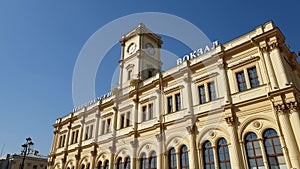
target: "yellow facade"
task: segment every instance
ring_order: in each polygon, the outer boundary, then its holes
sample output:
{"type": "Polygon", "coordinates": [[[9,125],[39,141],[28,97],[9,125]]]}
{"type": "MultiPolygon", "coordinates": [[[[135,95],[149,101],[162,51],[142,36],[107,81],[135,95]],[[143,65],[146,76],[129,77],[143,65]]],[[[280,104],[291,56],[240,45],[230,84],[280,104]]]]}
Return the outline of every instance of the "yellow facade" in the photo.
{"type": "Polygon", "coordinates": [[[159,169],[172,168],[217,168],[221,169],[230,168],[236,169],[259,168],[300,168],[300,131],[299,104],[300,74],[300,68],[296,54],[290,51],[280,30],[270,21],[248,33],[224,44],[215,46],[210,50],[190,60],[184,61],[180,64],[166,71],[161,72],[160,49],[162,42],[159,36],[152,33],[142,24],[121,38],[122,54],[120,62],[120,84],[118,88],[112,90],[110,96],[97,101],[56,120],[54,127],[54,136],[51,150],[48,160],[48,169],[80,169],[155,168],[159,169]]]}

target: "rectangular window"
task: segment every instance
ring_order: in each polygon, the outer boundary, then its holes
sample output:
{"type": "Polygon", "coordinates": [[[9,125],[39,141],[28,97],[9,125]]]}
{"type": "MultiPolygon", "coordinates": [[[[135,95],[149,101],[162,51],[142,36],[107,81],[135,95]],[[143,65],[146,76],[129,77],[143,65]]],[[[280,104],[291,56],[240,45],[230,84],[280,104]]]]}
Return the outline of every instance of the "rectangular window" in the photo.
{"type": "Polygon", "coordinates": [[[143,106],[142,109],[142,121],[146,121],[147,119],[147,106],[143,106]]]}
{"type": "Polygon", "coordinates": [[[130,80],[132,75],[132,70],[128,70],[128,79],[126,80],[130,80]]]}
{"type": "Polygon", "coordinates": [[[181,110],[181,100],[180,93],[176,94],[175,95],[175,102],[176,100],[175,110],[177,111],[181,110]]]}
{"type": "Polygon", "coordinates": [[[77,143],[78,135],[79,130],[74,130],[73,132],[72,130],[71,139],[71,144],[77,143]]]}
{"type": "Polygon", "coordinates": [[[89,136],[88,138],[90,139],[93,138],[93,125],[90,125],[89,136]]]}
{"type": "Polygon", "coordinates": [[[173,111],[173,101],[172,96],[168,96],[170,97],[167,97],[167,102],[168,106],[167,104],[167,109],[168,113],[172,113],[173,111]]]}
{"type": "Polygon", "coordinates": [[[131,114],[132,113],[128,112],[127,112],[126,116],[127,114],[126,121],[126,127],[129,127],[130,125],[130,120],[131,116],[130,118],[131,114]]]}
{"type": "Polygon", "coordinates": [[[73,144],[74,143],[75,131],[72,131],[71,138],[71,144],[73,144]]]}
{"type": "Polygon", "coordinates": [[[102,120],[102,125],[101,130],[102,128],[101,134],[105,134],[105,130],[106,122],[105,120],[102,120]]]}
{"type": "Polygon", "coordinates": [[[62,147],[61,146],[62,138],[62,136],[59,137],[58,148],[62,147]]]}
{"type": "Polygon", "coordinates": [[[153,119],[154,117],[153,108],[153,104],[151,104],[153,103],[149,104],[149,119],[153,119]]]}
{"type": "Polygon", "coordinates": [[[239,92],[247,90],[246,80],[245,79],[244,72],[242,71],[237,73],[236,72],[236,77],[238,85],[239,92]]]}
{"type": "Polygon", "coordinates": [[[59,139],[59,143],[58,147],[60,148],[65,146],[65,142],[66,136],[65,134],[63,135],[61,135],[59,139]]]}
{"type": "Polygon", "coordinates": [[[199,100],[200,104],[202,104],[206,103],[205,89],[204,85],[202,85],[198,87],[199,95],[199,100]]]}
{"type": "Polygon", "coordinates": [[[77,143],[78,142],[78,138],[79,130],[76,130],[74,141],[74,143],[77,143]]]}
{"type": "Polygon", "coordinates": [[[90,139],[92,138],[93,130],[93,125],[88,125],[90,126],[86,126],[84,138],[85,140],[90,139]]]}
{"type": "Polygon", "coordinates": [[[214,82],[210,82],[209,84],[208,82],[209,95],[210,101],[216,100],[216,96],[215,83],[214,82]]]}
{"type": "Polygon", "coordinates": [[[259,86],[259,82],[257,72],[256,67],[252,67],[252,68],[247,69],[250,82],[251,89],[252,88],[254,88],[259,86]]]}
{"type": "Polygon", "coordinates": [[[62,146],[60,147],[64,147],[65,145],[66,135],[63,135],[63,136],[62,146]]]}
{"type": "Polygon", "coordinates": [[[86,126],[85,131],[84,139],[87,140],[88,138],[89,126],[86,126]]]}
{"type": "Polygon", "coordinates": [[[121,114],[120,125],[121,130],[123,127],[124,129],[125,123],[125,114],[121,114]]]}
{"type": "Polygon", "coordinates": [[[111,119],[107,119],[107,128],[106,133],[110,133],[111,131],[111,119]]]}

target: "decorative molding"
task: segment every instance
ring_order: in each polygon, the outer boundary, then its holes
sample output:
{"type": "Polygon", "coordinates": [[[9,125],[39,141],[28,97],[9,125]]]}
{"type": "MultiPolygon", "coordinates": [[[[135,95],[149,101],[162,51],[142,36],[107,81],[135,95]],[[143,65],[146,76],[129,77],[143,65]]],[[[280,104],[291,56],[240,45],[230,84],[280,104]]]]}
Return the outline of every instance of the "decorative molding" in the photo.
{"type": "Polygon", "coordinates": [[[225,68],[225,64],[222,62],[218,62],[217,65],[219,69],[224,69],[225,68]]]}
{"type": "Polygon", "coordinates": [[[271,49],[274,49],[279,48],[280,45],[279,42],[274,42],[270,44],[269,45],[271,49]]]}
{"type": "Polygon", "coordinates": [[[191,83],[192,82],[192,78],[189,76],[187,77],[186,77],[182,80],[187,83],[191,83]]]}
{"type": "Polygon", "coordinates": [[[215,138],[217,134],[216,133],[215,131],[211,131],[210,130],[209,135],[211,138],[215,138]]]}
{"type": "Polygon", "coordinates": [[[134,141],[130,141],[130,143],[133,148],[137,148],[139,145],[139,143],[137,139],[132,140],[134,141]]]}
{"type": "Polygon", "coordinates": [[[164,134],[156,134],[155,136],[158,142],[161,142],[164,138],[164,134]]]}
{"type": "Polygon", "coordinates": [[[116,151],[116,147],[114,146],[110,146],[109,149],[112,153],[115,153],[116,151]]]}
{"type": "Polygon", "coordinates": [[[151,150],[151,146],[147,144],[145,147],[148,152],[151,150]]]}
{"type": "Polygon", "coordinates": [[[198,134],[197,126],[195,125],[191,126],[187,126],[186,129],[189,134],[198,134]]]}
{"type": "Polygon", "coordinates": [[[234,121],[236,120],[234,116],[229,116],[225,117],[225,119],[226,123],[230,126],[235,125],[236,122],[234,121]]]}
{"type": "Polygon", "coordinates": [[[179,144],[179,141],[176,137],[173,141],[173,142],[175,145],[175,146],[179,144]]]}
{"type": "Polygon", "coordinates": [[[119,112],[123,112],[127,110],[129,110],[135,106],[131,104],[124,107],[120,108],[119,107],[119,112]]]}
{"type": "Polygon", "coordinates": [[[91,154],[94,158],[97,154],[97,151],[91,151],[91,154]]]}
{"type": "Polygon", "coordinates": [[[267,46],[260,47],[261,51],[264,52],[268,52],[269,51],[269,47],[268,46],[267,46]]]}
{"type": "Polygon", "coordinates": [[[179,85],[177,86],[163,92],[166,94],[169,94],[176,91],[181,89],[185,87],[183,85],[179,85]]]}
{"type": "Polygon", "coordinates": [[[241,64],[243,64],[247,62],[252,62],[258,60],[259,60],[260,57],[259,56],[255,56],[251,55],[251,56],[246,57],[232,63],[228,64],[228,68],[232,69],[233,68],[237,66],[239,66],[240,68],[241,64]]]}
{"type": "Polygon", "coordinates": [[[220,74],[217,72],[213,72],[211,73],[203,73],[205,74],[201,76],[193,81],[193,82],[198,83],[205,80],[215,77],[220,74]]]}
{"type": "Polygon", "coordinates": [[[262,128],[262,123],[261,122],[256,120],[257,121],[255,121],[252,123],[253,127],[257,129],[257,130],[262,128]]]}
{"type": "Polygon", "coordinates": [[[80,156],[81,156],[79,152],[76,156],[75,154],[75,159],[78,160],[80,160],[80,156]]]}
{"type": "Polygon", "coordinates": [[[299,105],[298,102],[291,102],[287,104],[287,108],[289,109],[290,113],[298,113],[299,109],[299,105]]]}
{"type": "Polygon", "coordinates": [[[154,96],[149,97],[144,99],[141,99],[139,100],[140,104],[144,104],[145,103],[156,99],[158,97],[154,96]]]}
{"type": "Polygon", "coordinates": [[[278,115],[282,115],[286,114],[288,109],[287,108],[285,104],[280,104],[276,106],[275,105],[275,110],[278,115]]]}

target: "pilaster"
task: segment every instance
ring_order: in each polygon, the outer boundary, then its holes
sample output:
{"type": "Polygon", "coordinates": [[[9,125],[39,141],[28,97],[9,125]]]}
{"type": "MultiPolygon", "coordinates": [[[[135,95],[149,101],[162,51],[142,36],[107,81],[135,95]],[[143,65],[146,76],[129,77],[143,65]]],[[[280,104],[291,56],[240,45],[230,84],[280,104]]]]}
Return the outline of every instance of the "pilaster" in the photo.
{"type": "Polygon", "coordinates": [[[229,152],[230,157],[231,167],[234,169],[238,169],[245,168],[242,161],[242,157],[240,156],[241,152],[241,148],[239,143],[238,138],[236,126],[237,124],[237,120],[236,116],[232,115],[228,115],[229,116],[225,117],[225,120],[228,125],[229,132],[230,136],[230,143],[229,148],[230,154],[229,152]]]}
{"type": "Polygon", "coordinates": [[[297,145],[296,141],[292,128],[291,123],[289,119],[289,116],[287,107],[283,104],[281,105],[279,105],[275,106],[276,113],[278,114],[279,120],[280,125],[283,133],[284,139],[286,143],[288,155],[289,155],[292,167],[296,168],[300,168],[300,159],[299,161],[300,156],[299,149],[297,145]]]}
{"type": "Polygon", "coordinates": [[[299,133],[300,125],[300,118],[299,111],[300,113],[299,106],[299,105],[297,101],[293,102],[291,102],[287,104],[287,106],[290,112],[290,117],[291,125],[293,129],[295,136],[298,147],[300,150],[300,131],[299,133]]]}
{"type": "Polygon", "coordinates": [[[231,103],[230,89],[229,84],[228,78],[225,66],[226,66],[224,62],[223,63],[223,59],[222,59],[218,61],[218,66],[220,73],[220,75],[222,83],[217,83],[219,90],[219,91],[223,91],[225,92],[224,95],[224,99],[225,103],[223,104],[231,103]]]}
{"type": "Polygon", "coordinates": [[[196,141],[196,135],[198,132],[196,125],[193,122],[192,126],[190,126],[186,127],[187,131],[188,131],[190,139],[189,138],[190,142],[190,150],[189,148],[190,153],[189,154],[190,158],[189,162],[190,166],[191,169],[198,169],[199,167],[199,162],[197,154],[196,141]]]}
{"type": "Polygon", "coordinates": [[[267,74],[269,75],[269,78],[271,85],[272,90],[275,89],[279,88],[278,87],[277,79],[276,79],[273,65],[271,61],[269,51],[269,47],[267,46],[263,46],[261,47],[261,51],[262,51],[266,66],[267,70],[267,74]]]}
{"type": "Polygon", "coordinates": [[[282,55],[281,54],[280,49],[279,42],[271,42],[273,43],[269,44],[271,49],[270,54],[271,60],[274,68],[277,68],[275,69],[274,69],[277,79],[281,79],[277,81],[280,89],[285,88],[287,83],[288,84],[289,84],[285,68],[284,67],[284,60],[282,55]]]}
{"type": "Polygon", "coordinates": [[[139,143],[137,139],[134,139],[134,140],[130,142],[130,143],[132,147],[132,151],[133,149],[132,153],[131,164],[131,168],[133,169],[137,168],[137,160],[138,158],[137,153],[137,149],[139,145],[139,143]]]}

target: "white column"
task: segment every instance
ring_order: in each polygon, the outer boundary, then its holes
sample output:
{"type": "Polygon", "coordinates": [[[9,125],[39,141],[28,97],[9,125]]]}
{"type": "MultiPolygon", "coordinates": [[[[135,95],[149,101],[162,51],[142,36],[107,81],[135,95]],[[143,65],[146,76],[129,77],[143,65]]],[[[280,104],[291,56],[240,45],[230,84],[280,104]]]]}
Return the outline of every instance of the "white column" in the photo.
{"type": "Polygon", "coordinates": [[[136,169],[137,167],[137,163],[139,156],[138,158],[137,151],[138,145],[138,141],[135,137],[134,140],[130,142],[130,143],[132,147],[133,152],[131,153],[132,157],[131,158],[131,169],[136,169]]]}
{"type": "Polygon", "coordinates": [[[220,168],[218,162],[218,156],[217,147],[215,144],[213,147],[212,145],[214,159],[215,169],[219,169],[220,168]]]}
{"type": "Polygon", "coordinates": [[[291,125],[293,129],[295,136],[298,147],[300,149],[300,120],[299,110],[299,106],[297,102],[292,102],[288,104],[288,105],[290,112],[290,117],[291,125]]]}
{"type": "Polygon", "coordinates": [[[226,122],[227,122],[230,135],[230,144],[229,148],[230,160],[232,169],[238,169],[245,168],[242,161],[241,152],[241,148],[239,145],[239,144],[236,127],[236,118],[232,116],[229,116],[225,118],[226,122]]]}
{"type": "Polygon", "coordinates": [[[182,94],[182,103],[185,103],[182,105],[185,105],[186,103],[187,107],[186,106],[188,113],[192,113],[193,115],[193,98],[192,100],[193,96],[191,90],[191,80],[189,73],[187,73],[186,77],[184,79],[185,84],[184,88],[184,92],[182,94]]]}
{"type": "Polygon", "coordinates": [[[282,57],[280,51],[279,47],[279,43],[278,42],[274,42],[276,43],[271,44],[271,48],[272,48],[270,55],[271,59],[275,72],[277,79],[279,79],[281,80],[278,80],[279,88],[285,88],[287,83],[289,83],[288,80],[286,72],[284,67],[284,63],[283,56],[282,57]]]}
{"type": "Polygon", "coordinates": [[[271,88],[274,89],[278,88],[278,84],[276,79],[273,67],[270,57],[268,49],[268,47],[263,47],[262,49],[263,55],[266,65],[267,71],[267,75],[268,73],[270,81],[271,85],[271,88]]]}
{"type": "Polygon", "coordinates": [[[263,159],[264,166],[267,168],[269,168],[269,166],[266,152],[265,147],[263,142],[263,138],[260,138],[259,142],[260,148],[261,146],[261,151],[263,159]]]}
{"type": "Polygon", "coordinates": [[[296,141],[292,128],[291,123],[288,116],[288,112],[284,105],[279,105],[275,107],[279,117],[279,122],[282,129],[283,134],[286,144],[290,158],[292,166],[292,167],[296,168],[300,168],[300,159],[299,161],[300,156],[299,149],[297,145],[296,141]]]}
{"type": "Polygon", "coordinates": [[[190,169],[198,169],[199,167],[199,161],[197,155],[196,140],[196,136],[195,136],[197,132],[197,129],[195,125],[191,126],[188,126],[187,129],[189,133],[190,142],[189,157],[189,163],[190,169]]]}
{"type": "Polygon", "coordinates": [[[97,110],[95,115],[96,119],[95,129],[96,127],[94,135],[94,139],[96,143],[98,142],[99,130],[99,125],[100,121],[99,123],[100,119],[100,110],[97,110]]]}
{"type": "Polygon", "coordinates": [[[224,104],[231,102],[230,95],[230,91],[229,84],[226,71],[225,70],[223,60],[219,61],[218,65],[220,73],[220,78],[221,76],[220,80],[222,80],[217,84],[215,85],[218,87],[219,95],[223,95],[224,99],[224,104]]]}
{"type": "Polygon", "coordinates": [[[165,159],[166,161],[165,154],[166,154],[164,146],[164,135],[160,134],[158,134],[154,136],[156,137],[156,138],[159,146],[157,154],[157,169],[163,169],[167,168],[166,163],[165,159]]]}

